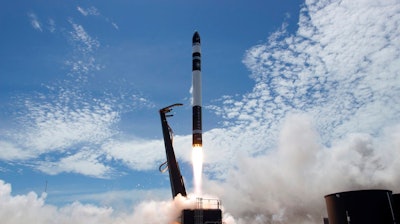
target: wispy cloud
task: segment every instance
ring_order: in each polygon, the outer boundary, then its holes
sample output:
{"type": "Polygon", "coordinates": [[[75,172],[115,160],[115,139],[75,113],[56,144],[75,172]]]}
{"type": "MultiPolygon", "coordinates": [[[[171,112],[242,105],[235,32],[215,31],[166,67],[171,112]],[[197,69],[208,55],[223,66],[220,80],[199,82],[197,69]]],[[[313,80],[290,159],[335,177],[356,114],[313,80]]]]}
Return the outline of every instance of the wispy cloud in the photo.
{"type": "Polygon", "coordinates": [[[54,33],[56,30],[56,24],[54,20],[52,19],[48,19],[48,30],[52,33],[54,33]]]}
{"type": "Polygon", "coordinates": [[[41,23],[36,15],[37,14],[32,13],[28,13],[28,16],[30,20],[31,24],[34,29],[42,32],[42,27],[41,23]]]}
{"type": "Polygon", "coordinates": [[[131,168],[135,170],[146,170],[153,169],[158,165],[155,163],[164,160],[165,156],[163,152],[163,143],[159,140],[150,141],[148,140],[142,140],[138,140],[124,141],[111,141],[107,143],[102,146],[103,149],[107,154],[109,156],[116,160],[121,161],[125,164],[131,168]],[[155,149],[162,149],[160,150],[153,150],[155,149]]]}
{"type": "Polygon", "coordinates": [[[70,173],[79,173],[88,176],[96,177],[101,178],[106,178],[110,177],[113,171],[111,167],[105,165],[101,157],[102,153],[95,149],[81,148],[80,147],[79,151],[72,155],[61,157],[59,160],[58,158],[54,161],[49,161],[47,160],[39,162],[36,169],[48,174],[55,175],[63,172],[70,173]]]}
{"type": "MultiPolygon", "coordinates": [[[[122,158],[123,150],[110,151],[108,147],[113,148],[110,143],[119,141],[112,139],[119,134],[117,126],[122,113],[135,107],[152,107],[152,102],[140,95],[133,92],[131,87],[125,88],[128,84],[119,85],[116,92],[109,92],[105,90],[103,94],[94,94],[86,89],[92,83],[88,82],[103,66],[96,61],[96,50],[101,46],[99,41],[94,38],[85,30],[83,26],[74,22],[70,19],[71,28],[69,40],[73,48],[72,56],[66,61],[66,65],[70,66],[70,70],[65,79],[55,83],[49,83],[43,84],[43,89],[35,91],[28,96],[17,96],[17,103],[22,109],[16,119],[20,126],[14,131],[8,131],[7,138],[0,142],[5,147],[6,153],[0,157],[4,160],[21,160],[41,171],[53,175],[65,172],[79,173],[84,175],[102,178],[113,176],[114,169],[108,165],[111,159],[120,159],[129,166],[135,169],[140,169],[143,163],[134,161],[147,161],[147,155],[129,156],[122,158]]],[[[133,143],[131,147],[136,148],[141,145],[133,143]]],[[[116,145],[125,143],[115,143],[116,145]]]]}
{"type": "Polygon", "coordinates": [[[84,8],[80,6],[77,7],[78,12],[79,12],[84,16],[100,16],[105,19],[106,22],[110,24],[117,30],[119,30],[119,27],[116,22],[113,21],[107,17],[101,15],[100,10],[93,6],[86,8],[84,8]]]}
{"type": "Polygon", "coordinates": [[[74,43],[79,44],[80,48],[79,49],[85,52],[91,52],[95,50],[100,46],[100,42],[93,38],[87,33],[82,25],[75,23],[74,23],[71,18],[69,21],[73,28],[73,31],[71,32],[71,36],[74,42],[74,43]]]}
{"type": "Polygon", "coordinates": [[[400,90],[397,86],[400,82],[398,66],[400,62],[399,53],[400,49],[396,44],[400,30],[396,27],[399,4],[389,2],[376,4],[365,0],[356,4],[345,1],[340,3],[328,3],[323,7],[316,3],[309,3],[301,10],[299,29],[295,35],[287,33],[285,26],[270,37],[266,43],[255,46],[248,50],[243,61],[251,72],[251,76],[256,82],[252,91],[240,98],[227,96],[221,99],[221,104],[213,109],[226,120],[227,128],[240,147],[244,146],[240,142],[251,143],[251,151],[264,150],[275,145],[276,133],[287,114],[299,112],[307,113],[314,117],[315,123],[324,143],[328,145],[350,132],[366,132],[375,134],[388,125],[398,122],[399,104],[397,103],[400,90]],[[258,138],[251,137],[254,133],[258,138]]]}
{"type": "Polygon", "coordinates": [[[95,16],[100,15],[100,14],[99,10],[95,7],[93,6],[86,8],[85,8],[78,6],[77,9],[83,16],[90,16],[88,15],[95,16]]]}
{"type": "Polygon", "coordinates": [[[118,27],[117,23],[113,22],[111,22],[112,26],[117,30],[119,30],[119,25],[118,27]]]}

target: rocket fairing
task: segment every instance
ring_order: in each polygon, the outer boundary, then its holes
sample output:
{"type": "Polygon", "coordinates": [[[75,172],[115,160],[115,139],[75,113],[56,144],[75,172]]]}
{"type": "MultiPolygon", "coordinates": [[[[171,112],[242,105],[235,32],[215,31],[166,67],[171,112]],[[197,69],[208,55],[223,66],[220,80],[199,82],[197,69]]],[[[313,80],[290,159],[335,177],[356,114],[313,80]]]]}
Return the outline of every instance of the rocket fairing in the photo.
{"type": "Polygon", "coordinates": [[[202,147],[202,110],[201,105],[202,107],[201,84],[201,54],[200,37],[198,32],[196,31],[193,36],[192,41],[192,84],[193,112],[192,116],[193,116],[192,140],[192,147],[202,147]]]}

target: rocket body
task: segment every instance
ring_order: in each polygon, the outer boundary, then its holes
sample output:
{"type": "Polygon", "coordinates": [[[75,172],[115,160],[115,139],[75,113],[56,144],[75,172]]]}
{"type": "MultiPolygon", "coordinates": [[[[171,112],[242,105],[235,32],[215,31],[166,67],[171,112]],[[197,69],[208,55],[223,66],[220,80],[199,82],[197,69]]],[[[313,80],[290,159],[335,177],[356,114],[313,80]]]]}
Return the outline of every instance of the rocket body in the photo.
{"type": "Polygon", "coordinates": [[[200,37],[198,32],[196,31],[193,36],[192,43],[192,85],[193,115],[192,142],[192,147],[202,147],[202,98],[201,91],[202,93],[201,86],[201,50],[200,37]]]}

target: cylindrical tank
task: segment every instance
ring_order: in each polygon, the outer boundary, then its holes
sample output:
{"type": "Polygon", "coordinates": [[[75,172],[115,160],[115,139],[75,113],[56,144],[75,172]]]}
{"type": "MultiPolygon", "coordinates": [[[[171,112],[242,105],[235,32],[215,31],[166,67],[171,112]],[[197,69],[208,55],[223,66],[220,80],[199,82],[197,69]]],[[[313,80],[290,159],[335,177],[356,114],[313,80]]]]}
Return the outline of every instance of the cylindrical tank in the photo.
{"type": "Polygon", "coordinates": [[[400,194],[394,194],[392,195],[393,197],[393,208],[397,222],[399,222],[400,220],[400,194]]]}
{"type": "Polygon", "coordinates": [[[392,192],[388,190],[360,190],[358,191],[354,191],[342,192],[326,195],[325,198],[328,214],[329,224],[392,224],[397,223],[393,209],[393,201],[392,192]]]}

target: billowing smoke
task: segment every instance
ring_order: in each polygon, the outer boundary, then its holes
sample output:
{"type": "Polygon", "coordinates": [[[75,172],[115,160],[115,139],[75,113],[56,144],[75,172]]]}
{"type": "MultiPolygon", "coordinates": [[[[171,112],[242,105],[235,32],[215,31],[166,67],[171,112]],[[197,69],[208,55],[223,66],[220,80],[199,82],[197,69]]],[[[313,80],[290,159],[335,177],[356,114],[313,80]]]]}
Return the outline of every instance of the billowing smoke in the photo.
{"type": "Polygon", "coordinates": [[[352,134],[336,142],[330,147],[323,146],[312,122],[312,118],[305,115],[291,115],[285,121],[279,137],[278,147],[261,156],[256,157],[241,155],[236,158],[237,164],[228,172],[227,177],[224,181],[208,181],[204,184],[206,192],[211,192],[221,198],[226,210],[233,216],[238,224],[247,223],[322,223],[322,218],[326,213],[324,196],[328,194],[343,191],[363,189],[387,189],[400,193],[400,179],[397,173],[400,167],[400,162],[397,158],[400,154],[400,126],[385,130],[382,136],[373,137],[367,134],[352,134]]]}
{"type": "Polygon", "coordinates": [[[134,206],[133,211],[124,212],[116,211],[110,207],[101,207],[90,204],[83,204],[79,202],[75,202],[61,207],[57,207],[46,203],[46,192],[39,196],[33,192],[23,195],[11,195],[11,185],[0,180],[0,217],[1,223],[14,224],[39,223],[42,224],[86,224],[90,223],[103,224],[129,224],[133,223],[152,224],[171,224],[179,221],[180,211],[187,208],[194,208],[196,201],[184,198],[179,195],[172,201],[144,201],[134,206]]]}

